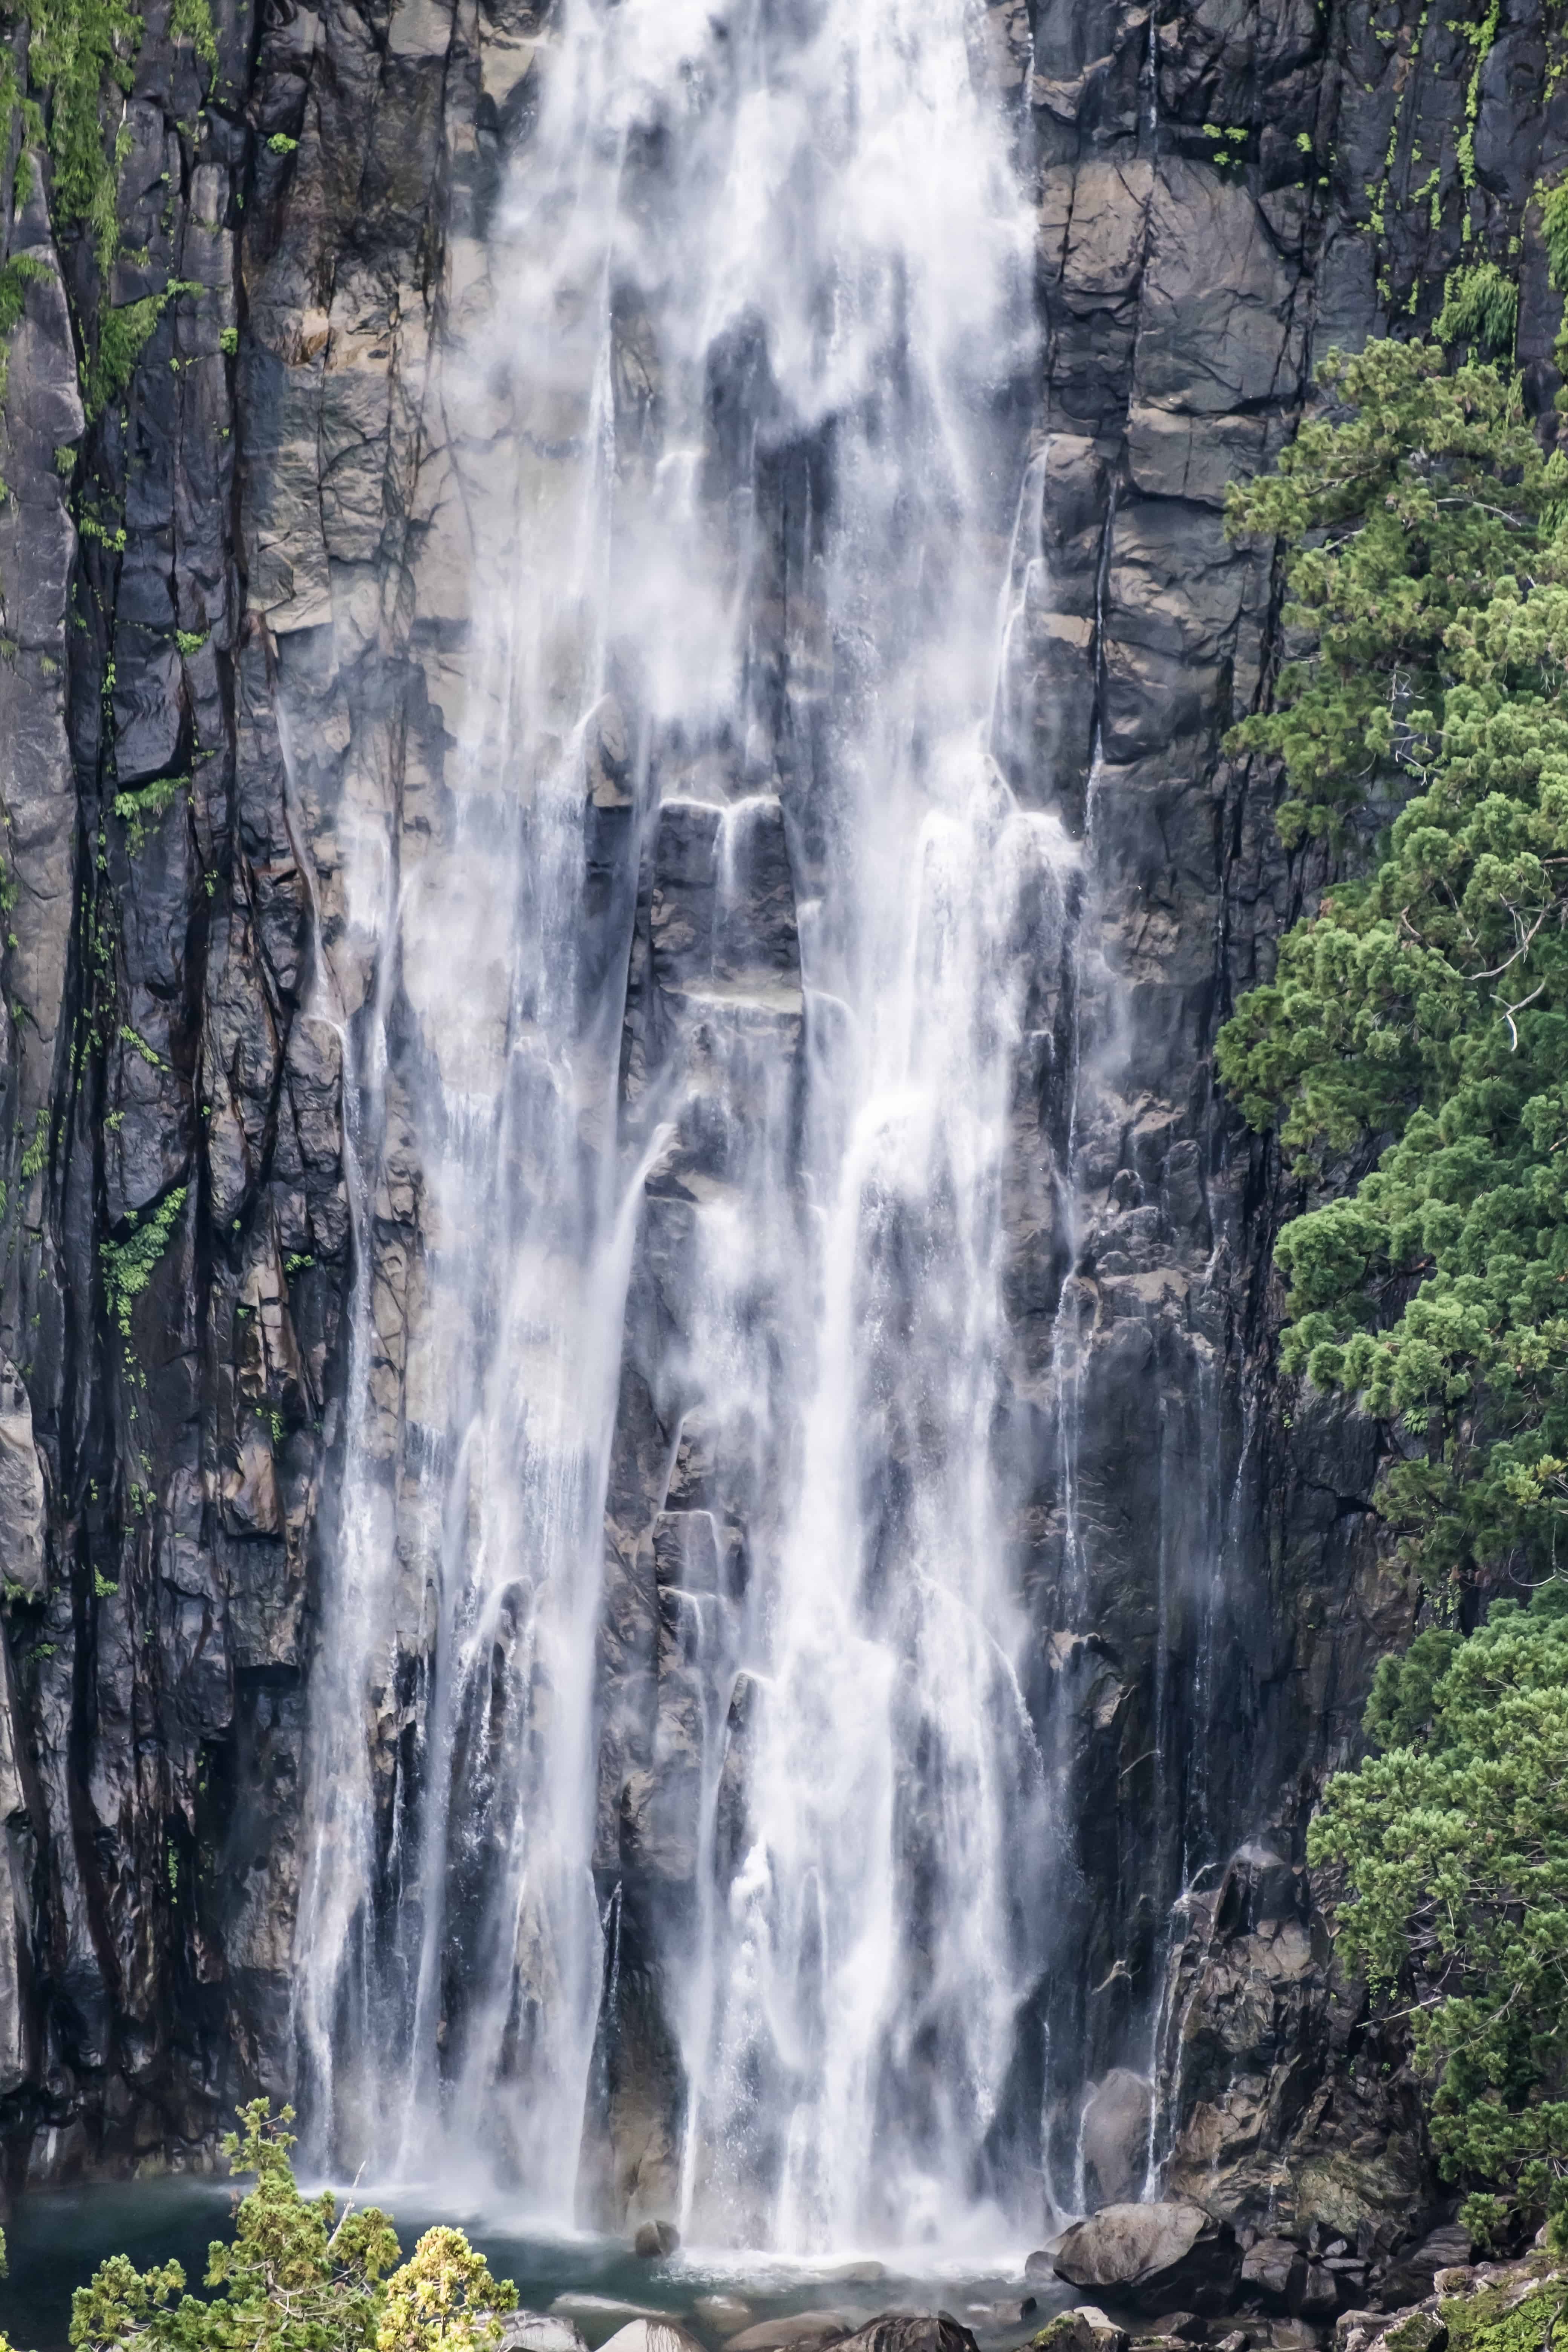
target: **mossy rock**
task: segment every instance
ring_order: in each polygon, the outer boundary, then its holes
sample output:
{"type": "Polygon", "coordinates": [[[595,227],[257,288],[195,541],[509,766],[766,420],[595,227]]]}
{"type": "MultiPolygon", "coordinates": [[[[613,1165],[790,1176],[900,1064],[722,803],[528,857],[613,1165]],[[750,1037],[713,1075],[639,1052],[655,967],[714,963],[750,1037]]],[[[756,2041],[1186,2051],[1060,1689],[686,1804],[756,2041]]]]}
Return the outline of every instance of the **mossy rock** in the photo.
{"type": "Polygon", "coordinates": [[[1057,2315],[1032,2340],[1031,2352],[1126,2352],[1128,2338],[1125,2331],[1115,2326],[1097,2305],[1081,2305],[1057,2315]]]}
{"type": "MultiPolygon", "coordinates": [[[[1506,2286],[1486,2287],[1471,2296],[1449,2298],[1439,2307],[1447,2329],[1449,2352],[1568,2352],[1568,2279],[1556,2277],[1521,2296],[1506,2286]]],[[[1387,2338],[1392,2352],[1403,2352],[1391,2330],[1387,2338]]]]}
{"type": "Polygon", "coordinates": [[[1382,2341],[1386,2352],[1446,2352],[1449,2340],[1449,2330],[1446,2321],[1436,2314],[1416,2309],[1384,2332],[1382,2341]]]}

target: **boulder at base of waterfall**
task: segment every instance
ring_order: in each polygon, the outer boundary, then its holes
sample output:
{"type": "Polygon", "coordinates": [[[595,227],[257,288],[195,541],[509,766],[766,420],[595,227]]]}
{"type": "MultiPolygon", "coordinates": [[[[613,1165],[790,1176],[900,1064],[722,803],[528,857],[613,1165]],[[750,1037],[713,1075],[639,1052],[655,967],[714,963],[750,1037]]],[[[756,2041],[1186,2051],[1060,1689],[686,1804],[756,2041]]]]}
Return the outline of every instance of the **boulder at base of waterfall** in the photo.
{"type": "Polygon", "coordinates": [[[679,2233],[676,2226],[665,2219],[647,2220],[637,2227],[634,2240],[634,2252],[638,2258],[649,2260],[668,2258],[679,2249],[680,2242],[679,2233]]]}
{"type": "Polygon", "coordinates": [[[496,2352],[588,2352],[585,2341],[578,2327],[563,2315],[514,2311],[505,2316],[496,2352]]]}
{"type": "Polygon", "coordinates": [[[609,2338],[602,2352],[704,2352],[704,2348],[696,2337],[676,2321],[668,2319],[639,2319],[630,2323],[609,2338]]]}
{"type": "Polygon", "coordinates": [[[950,2313],[922,2314],[905,2311],[884,2313],[866,2323],[843,2340],[836,2352],[979,2352],[974,2335],[950,2313]]]}
{"type": "Polygon", "coordinates": [[[809,2311],[758,2323],[726,2339],[725,2352],[785,2352],[789,2347],[805,2347],[805,2352],[824,2352],[824,2348],[848,2336],[856,2323],[855,2316],[839,2310],[809,2311]]]}
{"type": "Polygon", "coordinates": [[[1127,2352],[1128,2338],[1125,2331],[1115,2326],[1102,2310],[1090,2304],[1058,2314],[1033,2339],[1033,2352],[1127,2352]]]}
{"type": "Polygon", "coordinates": [[[737,2296],[722,2294],[700,2296],[693,2305],[694,2315],[703,2326],[721,2338],[731,2337],[752,2323],[753,2315],[752,2307],[737,2296]]]}
{"type": "Polygon", "coordinates": [[[1173,2201],[1108,2206],[1064,2232],[1053,2263],[1058,2275],[1078,2287],[1114,2290],[1115,2298],[1139,2308],[1160,2310],[1178,2303],[1198,2311],[1221,2309],[1228,2303],[1237,2284],[1241,2257],[1231,2229],[1194,2204],[1173,2201]]]}
{"type": "Polygon", "coordinates": [[[1055,2255],[1062,2241],[1059,2236],[1048,2242],[1046,2247],[1032,2252],[1026,2256],[1024,2270],[1025,2279],[1030,2283],[1052,2281],[1055,2276],[1055,2255]]]}

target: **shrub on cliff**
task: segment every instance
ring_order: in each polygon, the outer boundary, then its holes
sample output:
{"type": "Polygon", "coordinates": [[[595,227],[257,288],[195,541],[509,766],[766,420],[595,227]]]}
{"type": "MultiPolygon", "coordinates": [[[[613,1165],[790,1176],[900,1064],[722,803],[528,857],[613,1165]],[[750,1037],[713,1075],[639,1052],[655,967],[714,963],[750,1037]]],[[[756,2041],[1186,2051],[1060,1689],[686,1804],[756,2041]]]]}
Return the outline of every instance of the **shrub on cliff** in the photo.
{"type": "Polygon", "coordinates": [[[1429,2084],[1432,2138],[1448,2173],[1475,2186],[1468,2217],[1482,2231],[1542,2211],[1568,2252],[1568,1591],[1563,1516],[1568,1505],[1568,464],[1544,453],[1511,369],[1452,361],[1438,344],[1375,342],[1354,360],[1331,353],[1319,376],[1328,400],[1269,474],[1230,494],[1228,527],[1280,541],[1292,646],[1270,707],[1242,722],[1230,743],[1284,761],[1283,835],[1326,836],[1352,869],[1282,940],[1274,981],[1246,997],[1219,1039],[1220,1074],[1254,1125],[1272,1125],[1319,1201],[1282,1229],[1276,1256],[1289,1284],[1282,1362],[1386,1422],[1394,1443],[1378,1498],[1415,1564],[1442,1582],[1510,1575],[1538,1589],[1528,1610],[1501,1601],[1469,1639],[1435,1628],[1380,1670],[1366,1727],[1383,1753],[1331,1782],[1309,1851],[1347,1874],[1338,1933],[1349,1962],[1408,1999],[1415,2056],[1429,2084]]]}
{"type": "Polygon", "coordinates": [[[237,2203],[233,2242],[214,2242],[209,2251],[206,2301],[186,2293],[184,2273],[177,2262],[138,2272],[125,2256],[112,2257],[74,2297],[69,2342],[79,2352],[490,2352],[500,2337],[500,2315],[516,2305],[516,2288],[495,2279],[459,2231],[439,2227],[426,2231],[405,2263],[388,2217],[374,2209],[339,2215],[331,2192],[306,2199],[296,2185],[289,2155],[290,2109],[273,2123],[263,2100],[242,2110],[243,2131],[224,2142],[237,2175],[255,2177],[256,2186],[237,2203]]]}
{"type": "Polygon", "coordinates": [[[1342,1953],[1378,1988],[1407,1997],[1415,2061],[1431,2085],[1431,2140],[1448,2176],[1483,2184],[1468,2200],[1466,2217],[1481,2236],[1496,2232],[1510,2211],[1547,2219],[1558,2251],[1568,2253],[1568,1585],[1552,1581],[1536,1591],[1528,1609],[1502,1601],[1468,1640],[1440,1630],[1421,1634],[1405,1657],[1381,1663],[1366,1725],[1383,1752],[1331,1781],[1308,1839],[1311,1861],[1342,1865],[1351,1890],[1336,1922],[1342,1953]]]}
{"type": "Polygon", "coordinates": [[[1252,1123],[1278,1126],[1302,1177],[1342,1182],[1346,1165],[1367,1172],[1283,1228],[1276,1256],[1290,1285],[1283,1364],[1354,1396],[1392,1427],[1396,1446],[1381,1500],[1425,1570],[1458,1578],[1507,1562],[1528,1580],[1551,1566],[1568,1494],[1568,464],[1544,455],[1511,370],[1451,362],[1436,344],[1376,342],[1353,360],[1331,352],[1319,375],[1331,407],[1307,422],[1273,472],[1230,493],[1228,528],[1282,541],[1289,628],[1300,649],[1282,670],[1272,706],[1236,730],[1232,746],[1282,758],[1289,789],[1279,815],[1285,835],[1364,834],[1361,877],[1336,884],[1282,941],[1274,980],[1245,998],[1219,1039],[1219,1070],[1252,1123]]]}

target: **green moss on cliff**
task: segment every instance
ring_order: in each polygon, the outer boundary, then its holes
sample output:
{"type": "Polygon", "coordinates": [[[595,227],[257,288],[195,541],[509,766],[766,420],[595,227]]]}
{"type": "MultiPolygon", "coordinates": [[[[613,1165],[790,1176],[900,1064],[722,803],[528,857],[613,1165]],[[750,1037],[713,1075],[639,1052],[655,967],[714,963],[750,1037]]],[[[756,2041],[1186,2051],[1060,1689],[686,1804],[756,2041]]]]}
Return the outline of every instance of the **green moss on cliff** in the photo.
{"type": "Polygon", "coordinates": [[[1521,2299],[1510,2300],[1510,2290],[1505,2287],[1488,2288],[1468,2297],[1447,2299],[1441,2306],[1441,2315],[1447,2326],[1450,2352],[1568,2352],[1568,2284],[1558,2278],[1546,2283],[1521,2299]]]}

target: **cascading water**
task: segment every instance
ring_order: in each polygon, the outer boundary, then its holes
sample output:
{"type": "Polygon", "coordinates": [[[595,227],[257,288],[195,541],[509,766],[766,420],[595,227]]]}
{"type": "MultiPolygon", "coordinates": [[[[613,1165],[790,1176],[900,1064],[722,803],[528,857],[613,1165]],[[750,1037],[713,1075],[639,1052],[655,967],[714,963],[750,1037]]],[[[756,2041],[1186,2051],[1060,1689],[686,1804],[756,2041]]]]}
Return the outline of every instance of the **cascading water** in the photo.
{"type": "Polygon", "coordinates": [[[635,1836],[636,1776],[619,1794],[622,1841],[682,1886],[660,1926],[680,2053],[680,2218],[700,2238],[801,2250],[949,2234],[985,2210],[1022,2013],[1043,1964],[1048,1782],[1016,1672],[1024,1623],[1007,1559],[1005,1189],[1019,1067],[1061,992],[1074,856],[1053,816],[1019,806],[1003,774],[1001,657],[1028,563],[1032,220],[971,0],[563,0],[535,26],[531,116],[489,244],[489,289],[444,362],[447,410],[475,500],[473,613],[445,790],[350,850],[348,929],[372,982],[322,1010],[342,1034],[356,1158],[358,1274],[340,1528],[314,1679],[297,2021],[306,2085],[332,2147],[426,2169],[443,2130],[539,2213],[571,2216],[607,1958],[620,1984],[624,1892],[607,1878],[595,1751],[605,1502],[626,1406],[616,1383],[649,1254],[664,1267],[660,1426],[700,1433],[713,1497],[659,1517],[655,1806],[635,1836]],[[660,1011],[633,950],[639,862],[660,1011]],[[690,1864],[664,1864],[671,1804],[689,1829],[690,1864]]]}

